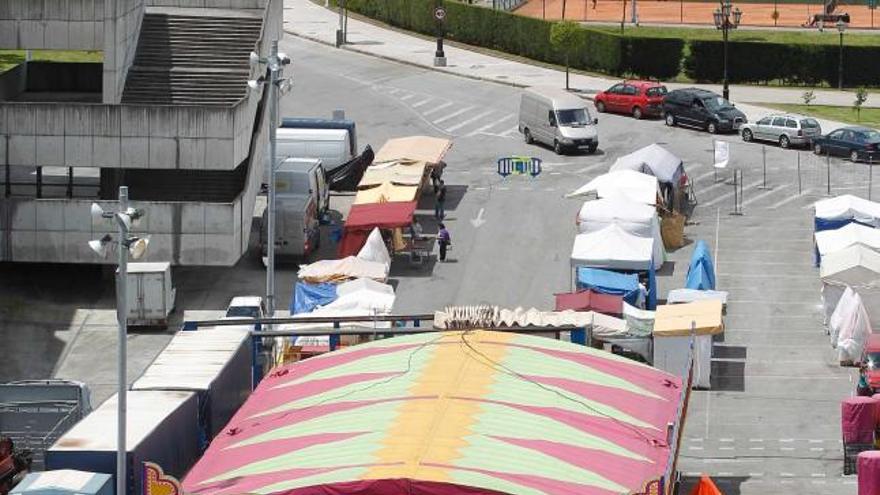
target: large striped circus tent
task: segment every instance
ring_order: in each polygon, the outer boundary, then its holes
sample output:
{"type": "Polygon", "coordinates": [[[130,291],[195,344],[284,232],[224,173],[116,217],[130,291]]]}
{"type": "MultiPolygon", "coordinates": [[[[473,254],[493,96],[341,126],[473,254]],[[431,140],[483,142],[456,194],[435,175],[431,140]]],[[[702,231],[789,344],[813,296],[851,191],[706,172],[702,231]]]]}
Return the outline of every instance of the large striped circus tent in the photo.
{"type": "Polygon", "coordinates": [[[449,495],[453,494],[592,495],[663,493],[661,481],[675,463],[673,429],[686,401],[681,378],[606,352],[543,337],[491,331],[446,331],[405,336],[371,342],[282,367],[267,376],[183,481],[188,494],[287,494],[291,495],[400,494],[449,495]]]}

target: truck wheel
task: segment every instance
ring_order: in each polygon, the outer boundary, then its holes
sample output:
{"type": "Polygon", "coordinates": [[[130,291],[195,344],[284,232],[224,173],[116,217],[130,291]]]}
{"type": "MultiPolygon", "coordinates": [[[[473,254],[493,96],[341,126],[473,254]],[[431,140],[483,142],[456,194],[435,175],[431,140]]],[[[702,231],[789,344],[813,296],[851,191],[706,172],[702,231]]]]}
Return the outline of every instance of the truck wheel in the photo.
{"type": "Polygon", "coordinates": [[[558,140],[554,140],[554,151],[557,155],[561,155],[563,154],[563,150],[562,146],[558,140]]]}
{"type": "Polygon", "coordinates": [[[598,145],[597,143],[596,143],[589,145],[588,152],[591,154],[595,153],[597,151],[598,145]]]}
{"type": "Polygon", "coordinates": [[[531,144],[533,143],[533,139],[530,132],[528,128],[525,128],[523,132],[525,144],[531,144]]]}

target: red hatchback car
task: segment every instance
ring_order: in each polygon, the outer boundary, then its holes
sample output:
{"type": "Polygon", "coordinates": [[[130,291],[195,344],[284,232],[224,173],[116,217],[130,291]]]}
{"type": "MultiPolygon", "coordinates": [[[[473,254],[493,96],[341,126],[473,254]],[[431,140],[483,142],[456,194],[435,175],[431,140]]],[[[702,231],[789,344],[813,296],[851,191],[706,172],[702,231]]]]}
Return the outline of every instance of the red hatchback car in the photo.
{"type": "Polygon", "coordinates": [[[660,116],[662,112],[662,103],[668,89],[660,83],[647,81],[625,81],[611,87],[607,90],[597,94],[594,99],[595,106],[598,112],[612,112],[630,114],[637,119],[647,116],[660,116]]]}

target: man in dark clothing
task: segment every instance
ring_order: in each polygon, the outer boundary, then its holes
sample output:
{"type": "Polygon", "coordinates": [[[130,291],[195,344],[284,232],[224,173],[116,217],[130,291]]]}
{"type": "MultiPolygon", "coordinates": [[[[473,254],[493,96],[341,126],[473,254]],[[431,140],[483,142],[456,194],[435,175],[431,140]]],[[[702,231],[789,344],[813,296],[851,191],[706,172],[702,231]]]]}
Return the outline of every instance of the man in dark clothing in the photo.
{"type": "Polygon", "coordinates": [[[448,246],[451,245],[451,237],[448,231],[443,223],[440,223],[439,226],[438,238],[439,252],[439,260],[445,263],[448,246]]]}
{"type": "Polygon", "coordinates": [[[435,218],[438,220],[443,220],[445,216],[445,212],[446,188],[444,181],[440,179],[439,184],[436,192],[435,211],[435,218]]]}

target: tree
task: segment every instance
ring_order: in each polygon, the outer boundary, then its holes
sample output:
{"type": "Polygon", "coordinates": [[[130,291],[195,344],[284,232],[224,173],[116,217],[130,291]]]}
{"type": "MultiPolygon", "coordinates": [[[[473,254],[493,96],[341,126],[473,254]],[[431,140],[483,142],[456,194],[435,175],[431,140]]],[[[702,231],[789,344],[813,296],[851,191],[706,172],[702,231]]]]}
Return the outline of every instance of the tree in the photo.
{"type": "Polygon", "coordinates": [[[577,47],[578,35],[580,28],[577,23],[570,21],[563,21],[552,24],[550,34],[550,43],[553,49],[564,54],[566,70],[566,91],[569,87],[570,55],[577,47]]]}
{"type": "Polygon", "coordinates": [[[806,106],[809,106],[813,100],[815,100],[815,96],[814,91],[810,90],[807,90],[809,91],[805,91],[802,95],[802,98],[806,106]]]}
{"type": "Polygon", "coordinates": [[[859,87],[856,92],[856,98],[853,104],[853,108],[857,111],[857,119],[860,123],[860,112],[861,108],[868,98],[868,90],[864,87],[859,87]]]}

